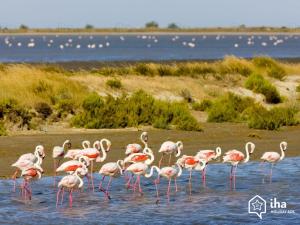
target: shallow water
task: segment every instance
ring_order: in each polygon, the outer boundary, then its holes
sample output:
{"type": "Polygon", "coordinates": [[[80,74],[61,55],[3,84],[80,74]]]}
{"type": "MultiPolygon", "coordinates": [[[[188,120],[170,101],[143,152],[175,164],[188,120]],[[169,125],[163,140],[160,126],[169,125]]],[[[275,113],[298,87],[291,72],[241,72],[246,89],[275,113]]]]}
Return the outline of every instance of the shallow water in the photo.
{"type": "Polygon", "coordinates": [[[256,55],[267,55],[277,58],[296,58],[300,57],[300,35],[191,35],[118,35],[113,35],[15,35],[0,36],[0,62],[51,62],[74,61],[121,61],[154,60],[186,60],[209,59],[219,59],[227,55],[235,55],[239,57],[252,57],[256,55]],[[247,41],[251,37],[250,44],[247,41]],[[33,42],[35,46],[30,46],[33,42]]]}
{"type": "MultiPolygon", "coordinates": [[[[110,194],[112,199],[110,201],[105,200],[102,192],[92,193],[86,190],[82,193],[74,193],[73,208],[69,208],[66,193],[64,202],[57,210],[55,206],[56,190],[52,187],[53,177],[47,177],[43,178],[32,185],[33,191],[33,199],[29,202],[22,201],[17,193],[11,193],[12,180],[0,180],[0,224],[63,224],[67,223],[78,224],[183,224],[272,224],[299,224],[300,196],[300,157],[286,158],[285,159],[274,167],[272,184],[268,182],[268,177],[263,183],[263,176],[258,162],[250,162],[244,165],[240,165],[237,171],[237,186],[235,191],[230,191],[228,179],[229,166],[222,164],[209,164],[207,171],[207,188],[202,188],[201,179],[199,173],[193,172],[192,196],[188,196],[188,171],[184,172],[178,180],[179,192],[171,195],[170,201],[165,197],[167,181],[162,178],[160,185],[161,197],[160,203],[156,206],[155,187],[151,179],[142,178],[143,197],[124,188],[124,177],[113,180],[110,194]],[[257,194],[266,199],[267,203],[267,212],[261,221],[255,214],[248,214],[248,200],[257,194]],[[287,208],[296,212],[293,214],[274,214],[270,212],[270,199],[276,197],[279,202],[287,202],[287,208]]],[[[95,173],[96,185],[101,177],[95,173]]],[[[265,167],[266,172],[269,167],[265,167]]]]}

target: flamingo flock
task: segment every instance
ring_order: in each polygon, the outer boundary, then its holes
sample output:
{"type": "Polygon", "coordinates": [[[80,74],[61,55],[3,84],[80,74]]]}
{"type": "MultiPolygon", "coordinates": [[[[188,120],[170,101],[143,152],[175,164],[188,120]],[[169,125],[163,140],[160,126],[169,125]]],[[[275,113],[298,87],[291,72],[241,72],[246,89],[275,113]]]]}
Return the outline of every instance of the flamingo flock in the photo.
{"type": "MultiPolygon", "coordinates": [[[[125,188],[129,189],[142,195],[143,193],[141,182],[141,177],[148,179],[152,177],[156,174],[158,176],[152,180],[155,185],[157,204],[160,200],[159,186],[161,177],[168,180],[168,184],[166,196],[170,200],[171,185],[173,179],[176,193],[178,191],[177,178],[183,175],[183,170],[187,170],[189,173],[188,183],[190,196],[192,189],[192,171],[200,171],[202,176],[202,184],[206,188],[206,170],[210,162],[220,160],[222,155],[222,150],[220,146],[213,150],[209,149],[205,150],[200,150],[194,155],[190,155],[180,154],[185,151],[183,149],[183,141],[174,142],[170,141],[163,142],[157,153],[161,155],[157,165],[154,165],[155,155],[148,142],[148,132],[143,132],[140,137],[143,146],[137,143],[127,145],[125,151],[125,157],[113,162],[105,162],[108,154],[111,149],[111,141],[105,138],[95,141],[92,146],[88,140],[82,141],[82,148],[78,149],[71,149],[71,141],[67,140],[60,146],[54,146],[52,152],[54,175],[54,187],[57,187],[56,207],[63,200],[65,191],[69,191],[69,207],[73,205],[73,191],[84,192],[84,179],[86,178],[88,182],[87,191],[95,192],[94,181],[94,164],[104,162],[99,171],[101,177],[98,189],[103,192],[106,200],[111,199],[109,190],[113,180],[121,177],[125,178],[125,188]],[[66,175],[56,182],[57,174],[65,173],[66,175]],[[163,160],[166,155],[169,155],[169,159],[164,164],[163,160]],[[110,177],[104,189],[105,177],[110,177]],[[176,159],[174,164],[171,163],[173,154],[176,159]],[[69,161],[60,162],[65,159],[69,161]]],[[[20,171],[23,181],[20,187],[20,194],[23,200],[31,200],[32,196],[31,181],[41,179],[43,173],[42,164],[45,157],[45,151],[43,145],[38,145],[35,149],[34,153],[28,153],[20,156],[18,160],[11,165],[17,169],[13,175],[14,185],[13,191],[16,191],[16,178],[20,171]]],[[[223,163],[227,163],[231,164],[231,168],[229,178],[231,189],[236,189],[236,174],[237,166],[248,162],[255,149],[255,144],[251,142],[246,142],[244,152],[234,149],[225,152],[223,156],[223,163]]],[[[284,159],[288,143],[284,141],[280,143],[280,153],[276,152],[266,152],[261,156],[262,164],[266,162],[271,163],[270,178],[270,183],[272,179],[272,171],[274,164],[284,159]]]]}

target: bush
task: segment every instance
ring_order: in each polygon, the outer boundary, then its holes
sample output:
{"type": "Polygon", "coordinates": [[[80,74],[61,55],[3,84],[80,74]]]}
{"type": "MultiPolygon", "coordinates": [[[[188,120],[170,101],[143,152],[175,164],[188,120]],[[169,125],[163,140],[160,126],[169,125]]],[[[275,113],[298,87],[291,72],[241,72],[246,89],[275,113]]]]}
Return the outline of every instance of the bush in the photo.
{"type": "Polygon", "coordinates": [[[187,104],[183,103],[173,103],[156,100],[150,95],[142,91],[137,91],[131,97],[124,95],[118,98],[114,98],[111,96],[107,96],[106,98],[102,98],[96,94],[92,94],[85,99],[82,105],[82,112],[76,115],[73,119],[72,124],[77,127],[94,128],[108,128],[129,127],[133,127],[141,125],[152,125],[158,128],[168,129],[173,126],[178,129],[187,130],[201,130],[200,126],[193,116],[190,113],[187,104]]]}
{"type": "Polygon", "coordinates": [[[75,112],[75,103],[70,99],[64,99],[60,100],[56,103],[55,108],[57,115],[58,118],[63,118],[70,114],[74,114],[75,112]]]}
{"type": "Polygon", "coordinates": [[[243,98],[238,96],[231,93],[229,93],[223,96],[222,96],[215,100],[211,106],[208,111],[208,122],[239,122],[244,120],[241,117],[241,113],[248,108],[254,105],[254,103],[253,99],[246,97],[248,98],[243,98]]]}
{"type": "Polygon", "coordinates": [[[227,57],[222,61],[220,66],[219,67],[219,72],[222,74],[240,74],[243,76],[249,76],[252,72],[252,71],[248,62],[244,60],[234,57],[230,57],[227,57]]]}
{"type": "Polygon", "coordinates": [[[245,85],[245,87],[257,93],[260,93],[264,95],[266,99],[266,102],[275,104],[281,102],[281,98],[280,95],[275,86],[274,86],[260,74],[253,74],[246,80],[245,85]]]}
{"type": "Polygon", "coordinates": [[[0,121],[0,136],[6,136],[7,134],[5,127],[3,123],[3,122],[0,121]]]}
{"type": "Polygon", "coordinates": [[[43,102],[40,102],[35,105],[35,109],[40,115],[43,119],[45,119],[49,117],[52,113],[53,112],[52,109],[47,103],[43,102]]]}
{"type": "Polygon", "coordinates": [[[296,91],[299,92],[300,92],[300,86],[299,84],[296,88],[296,91]]]}
{"type": "Polygon", "coordinates": [[[122,84],[120,80],[116,79],[110,79],[106,81],[106,86],[107,86],[114,89],[118,89],[122,88],[122,84]]]}
{"type": "Polygon", "coordinates": [[[261,106],[256,106],[246,110],[244,113],[244,117],[248,118],[247,119],[248,126],[251,128],[259,129],[276,130],[280,128],[282,126],[289,126],[298,124],[298,122],[295,117],[295,116],[297,112],[298,111],[293,108],[287,108],[277,107],[273,108],[270,110],[268,110],[261,106]]]}
{"type": "Polygon", "coordinates": [[[269,57],[255,57],[252,61],[254,65],[260,68],[266,69],[267,73],[268,76],[281,80],[282,80],[286,73],[285,69],[276,61],[273,59],[269,57]]]}
{"type": "Polygon", "coordinates": [[[210,100],[205,99],[203,100],[199,103],[200,102],[193,102],[192,105],[192,109],[198,111],[205,111],[209,109],[212,105],[212,101],[210,100]]]}
{"type": "Polygon", "coordinates": [[[151,66],[144,63],[140,63],[138,64],[134,67],[134,71],[138,74],[148,76],[152,76],[156,73],[155,72],[152,67],[149,67],[151,66]]]}
{"type": "Polygon", "coordinates": [[[158,74],[161,76],[172,76],[174,73],[172,66],[166,65],[160,65],[157,69],[158,74]]]}

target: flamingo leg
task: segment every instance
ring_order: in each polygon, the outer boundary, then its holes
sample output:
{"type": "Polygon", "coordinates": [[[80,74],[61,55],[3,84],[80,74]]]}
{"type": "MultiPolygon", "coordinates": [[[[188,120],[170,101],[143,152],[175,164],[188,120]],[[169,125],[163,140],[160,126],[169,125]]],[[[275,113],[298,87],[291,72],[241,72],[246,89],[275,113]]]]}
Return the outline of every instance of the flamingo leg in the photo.
{"type": "Polygon", "coordinates": [[[16,192],[16,179],[18,172],[18,168],[14,173],[12,177],[14,181],[13,192],[16,192]]]}
{"type": "Polygon", "coordinates": [[[72,208],[72,204],[73,200],[72,195],[72,188],[69,193],[69,204],[70,208],[72,208]]]}
{"type": "Polygon", "coordinates": [[[99,189],[101,192],[102,188],[102,184],[106,176],[102,176],[102,178],[99,184],[99,189]]]}
{"type": "Polygon", "coordinates": [[[167,194],[168,200],[170,197],[170,187],[171,183],[171,179],[170,177],[168,185],[167,194]]]}
{"type": "Polygon", "coordinates": [[[91,179],[92,189],[94,193],[94,186],[93,173],[93,161],[91,161],[91,179]]]}
{"type": "Polygon", "coordinates": [[[125,186],[126,186],[127,190],[128,189],[131,187],[131,183],[130,185],[132,179],[134,175],[132,173],[128,180],[125,186]]]}
{"type": "Polygon", "coordinates": [[[62,205],[64,197],[64,188],[62,188],[61,202],[61,206],[62,205]]]}
{"type": "Polygon", "coordinates": [[[138,182],[139,175],[138,175],[134,184],[133,190],[135,193],[136,189],[138,182]]]}
{"type": "Polygon", "coordinates": [[[206,187],[206,170],[207,166],[205,166],[203,170],[203,187],[206,187]]]}
{"type": "Polygon", "coordinates": [[[237,165],[236,165],[233,172],[233,188],[235,191],[236,187],[236,175],[237,165]]]}
{"type": "Polygon", "coordinates": [[[140,175],[138,175],[138,179],[139,191],[142,195],[143,194],[140,182],[141,177],[140,179],[140,175]]]}
{"type": "Polygon", "coordinates": [[[232,186],[233,172],[233,164],[231,167],[230,176],[229,181],[230,179],[230,188],[232,191],[232,186]]]}
{"type": "Polygon", "coordinates": [[[56,184],[56,178],[57,174],[56,170],[57,168],[57,163],[55,158],[53,161],[54,175],[53,179],[54,179],[53,185],[55,188],[56,184]]]}
{"type": "Polygon", "coordinates": [[[272,183],[272,172],[274,164],[272,163],[271,163],[270,176],[270,183],[272,183]]]}
{"type": "Polygon", "coordinates": [[[162,161],[164,157],[164,153],[163,153],[159,161],[159,164],[158,166],[160,169],[162,161]]]}
{"type": "Polygon", "coordinates": [[[189,193],[191,197],[192,182],[192,169],[190,170],[189,183],[189,193]]]}
{"type": "Polygon", "coordinates": [[[177,179],[175,176],[174,180],[175,188],[175,192],[178,192],[177,179]]]}
{"type": "Polygon", "coordinates": [[[59,188],[57,192],[56,201],[56,209],[58,206],[59,196],[62,189],[63,188],[59,188]]]}
{"type": "Polygon", "coordinates": [[[110,177],[110,178],[105,191],[105,196],[108,200],[109,198],[109,188],[112,181],[112,177],[110,177]]]}
{"type": "Polygon", "coordinates": [[[157,179],[155,180],[154,181],[156,189],[156,198],[157,196],[156,204],[160,203],[159,202],[159,195],[158,184],[157,179]]]}

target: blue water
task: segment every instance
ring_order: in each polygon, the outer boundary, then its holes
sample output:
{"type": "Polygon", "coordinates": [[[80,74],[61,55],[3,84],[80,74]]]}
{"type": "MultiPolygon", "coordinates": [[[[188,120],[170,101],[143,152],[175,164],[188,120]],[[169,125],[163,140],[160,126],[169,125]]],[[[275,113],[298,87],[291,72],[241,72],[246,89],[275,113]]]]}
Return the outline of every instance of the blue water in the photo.
{"type": "MultiPolygon", "coordinates": [[[[156,204],[155,187],[151,179],[142,179],[143,196],[124,188],[124,181],[123,177],[113,180],[111,194],[111,201],[105,200],[102,192],[93,193],[86,190],[82,193],[74,193],[73,208],[68,208],[68,200],[66,194],[64,203],[56,210],[55,203],[56,191],[52,186],[52,177],[45,177],[33,184],[33,199],[29,202],[22,201],[17,193],[11,193],[12,184],[11,180],[0,180],[0,224],[64,224],[68,223],[77,224],[299,224],[300,196],[300,157],[287,158],[274,167],[272,184],[266,178],[263,183],[263,176],[257,162],[251,162],[244,165],[240,165],[237,171],[237,186],[235,191],[230,190],[228,179],[229,166],[222,164],[210,164],[207,171],[207,188],[202,187],[200,175],[195,172],[193,177],[192,196],[188,196],[188,174],[187,170],[178,180],[179,190],[175,196],[174,191],[169,202],[165,196],[167,184],[166,180],[162,179],[160,184],[161,198],[160,204],[156,204]],[[248,200],[257,194],[266,199],[267,203],[267,212],[261,221],[255,214],[248,214],[248,200]],[[279,202],[286,201],[288,210],[294,210],[295,214],[274,214],[270,212],[269,200],[276,197],[279,202]]],[[[99,175],[95,174],[97,185],[100,179],[99,175]]]]}
{"type": "Polygon", "coordinates": [[[258,55],[267,55],[277,58],[296,58],[300,57],[300,36],[298,35],[224,35],[178,35],[177,37],[173,35],[115,35],[46,35],[18,35],[16,36],[8,35],[6,36],[0,36],[0,62],[50,62],[73,61],[109,61],[164,60],[187,60],[210,59],[219,59],[227,55],[235,55],[241,57],[252,57],[258,55]],[[28,43],[34,43],[34,46],[28,48],[28,43]],[[76,47],[80,45],[80,49],[76,47]]]}

